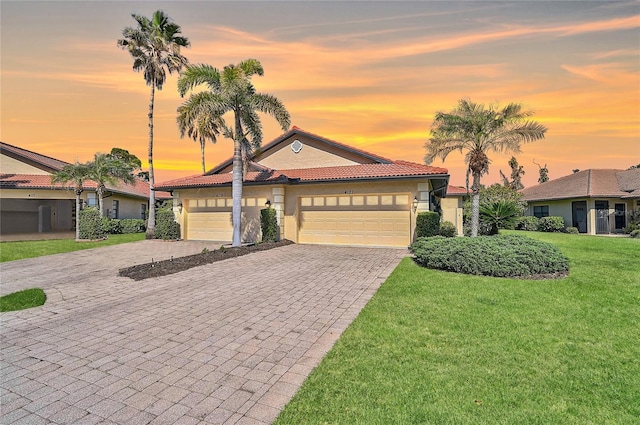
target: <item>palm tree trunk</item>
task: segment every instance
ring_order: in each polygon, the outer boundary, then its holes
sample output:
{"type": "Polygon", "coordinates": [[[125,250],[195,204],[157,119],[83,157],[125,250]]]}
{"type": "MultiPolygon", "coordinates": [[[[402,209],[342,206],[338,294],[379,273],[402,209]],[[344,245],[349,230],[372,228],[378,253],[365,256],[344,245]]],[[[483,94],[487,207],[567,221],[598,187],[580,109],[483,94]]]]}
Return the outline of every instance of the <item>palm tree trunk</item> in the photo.
{"type": "Polygon", "coordinates": [[[200,142],[201,148],[201,156],[202,168],[202,172],[203,176],[206,172],[205,165],[205,140],[203,140],[200,142]]]}
{"type": "Polygon", "coordinates": [[[75,220],[75,231],[76,235],[75,239],[80,241],[80,201],[81,191],[76,190],[75,209],[76,207],[75,220]]]}
{"type": "Polygon", "coordinates": [[[241,245],[241,209],[242,193],[243,189],[242,185],[243,173],[243,168],[241,150],[241,138],[243,137],[243,133],[239,115],[239,111],[235,111],[235,124],[234,147],[233,163],[232,186],[232,196],[233,202],[232,213],[233,233],[232,246],[236,247],[241,245]]]}
{"type": "Polygon", "coordinates": [[[154,179],[153,156],[153,113],[154,107],[155,85],[155,79],[151,85],[151,90],[148,119],[149,117],[149,143],[148,152],[149,174],[149,214],[146,232],[146,239],[155,239],[155,198],[154,185],[155,181],[154,179]]]}
{"type": "Polygon", "coordinates": [[[480,192],[480,173],[472,171],[473,178],[472,191],[472,205],[471,228],[471,237],[475,237],[478,236],[479,224],[479,214],[480,192]]]}
{"type": "Polygon", "coordinates": [[[97,191],[98,198],[99,212],[99,216],[102,218],[104,215],[104,204],[103,197],[104,191],[103,187],[99,184],[96,191],[97,191]]]}

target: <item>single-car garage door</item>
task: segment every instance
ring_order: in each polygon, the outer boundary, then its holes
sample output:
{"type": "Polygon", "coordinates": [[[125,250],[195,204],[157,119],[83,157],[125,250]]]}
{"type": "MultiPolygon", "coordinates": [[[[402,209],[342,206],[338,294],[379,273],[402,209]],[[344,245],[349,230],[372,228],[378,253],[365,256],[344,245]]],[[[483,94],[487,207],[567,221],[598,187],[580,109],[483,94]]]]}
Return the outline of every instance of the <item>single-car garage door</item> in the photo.
{"type": "Polygon", "coordinates": [[[410,211],[409,194],[383,194],[381,195],[346,195],[301,197],[299,201],[299,218],[298,243],[321,244],[378,246],[407,246],[410,242],[410,211]]]}
{"type": "MultiPolygon", "coordinates": [[[[213,198],[211,199],[191,199],[187,201],[188,208],[186,218],[186,240],[232,241],[233,236],[232,211],[232,198],[213,198]]],[[[264,205],[264,200],[260,198],[242,198],[242,242],[255,242],[260,237],[260,205],[264,205]]]]}

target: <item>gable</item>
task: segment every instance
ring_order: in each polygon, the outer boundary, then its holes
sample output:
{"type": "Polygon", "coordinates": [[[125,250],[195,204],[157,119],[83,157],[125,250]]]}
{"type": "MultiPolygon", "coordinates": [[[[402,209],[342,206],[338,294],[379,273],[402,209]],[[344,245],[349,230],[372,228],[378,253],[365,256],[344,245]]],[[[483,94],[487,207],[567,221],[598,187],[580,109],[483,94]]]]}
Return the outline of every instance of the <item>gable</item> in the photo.
{"type": "MultiPolygon", "coordinates": [[[[276,170],[285,169],[299,169],[344,166],[367,164],[387,164],[393,161],[365,151],[342,144],[302,130],[294,126],[291,130],[263,147],[251,160],[266,169],[276,170]],[[296,143],[298,149],[292,149],[296,143]]],[[[227,173],[232,171],[232,159],[229,159],[205,174],[227,173]]]]}
{"type": "Polygon", "coordinates": [[[40,168],[25,161],[9,156],[3,152],[0,155],[0,169],[3,174],[22,174],[43,175],[47,175],[51,172],[44,170],[42,166],[40,168]]]}

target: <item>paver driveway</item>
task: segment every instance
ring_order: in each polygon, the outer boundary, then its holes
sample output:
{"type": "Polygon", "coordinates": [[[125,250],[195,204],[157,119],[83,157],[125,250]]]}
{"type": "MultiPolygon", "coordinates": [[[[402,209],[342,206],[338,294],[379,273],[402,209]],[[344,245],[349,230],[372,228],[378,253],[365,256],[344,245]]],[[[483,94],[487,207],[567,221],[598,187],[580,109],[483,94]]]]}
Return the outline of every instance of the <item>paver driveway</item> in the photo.
{"type": "Polygon", "coordinates": [[[265,424],[271,422],[401,259],[407,250],[291,245],[207,265],[173,275],[136,282],[117,276],[117,268],[150,261],[151,251],[157,260],[201,251],[208,244],[189,242],[166,243],[146,241],[134,243],[1,264],[2,294],[33,286],[43,287],[49,297],[44,307],[0,314],[1,370],[0,424],[217,424],[265,424]]]}

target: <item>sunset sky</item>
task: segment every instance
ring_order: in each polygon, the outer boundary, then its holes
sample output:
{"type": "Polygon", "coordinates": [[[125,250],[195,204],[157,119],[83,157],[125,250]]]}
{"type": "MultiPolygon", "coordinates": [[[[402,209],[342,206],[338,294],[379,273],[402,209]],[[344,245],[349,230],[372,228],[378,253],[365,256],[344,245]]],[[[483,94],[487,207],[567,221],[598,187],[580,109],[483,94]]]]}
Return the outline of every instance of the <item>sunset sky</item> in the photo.
{"type": "MultiPolygon", "coordinates": [[[[130,150],[146,164],[148,140],[147,115],[149,89],[140,73],[133,72],[131,56],[115,45],[125,27],[136,25],[130,13],[149,15],[162,8],[180,27],[192,46],[182,52],[193,63],[206,63],[219,68],[252,57],[262,62],[266,76],[253,79],[257,90],[280,97],[292,116],[292,124],[310,132],[390,158],[422,163],[434,113],[451,110],[462,97],[484,104],[519,102],[535,112],[534,119],[549,128],[545,139],[524,146],[516,157],[527,173],[523,179],[526,186],[537,184],[538,168],[533,161],[547,165],[551,179],[570,174],[572,169],[625,168],[640,163],[640,1],[447,2],[310,2],[240,1],[108,2],[2,1],[0,5],[1,25],[1,141],[70,162],[91,160],[95,152],[108,152],[113,146],[130,150]]],[[[156,95],[154,160],[156,183],[201,172],[199,145],[189,139],[180,139],[176,123],[176,110],[183,100],[177,94],[175,74],[156,95]]],[[[455,152],[443,163],[438,159],[432,165],[447,167],[453,185],[465,185],[464,156],[455,152]]],[[[223,139],[206,147],[207,169],[232,156],[232,141],[223,139]]],[[[499,169],[509,175],[509,154],[491,154],[490,174],[482,180],[485,185],[499,181],[499,169]]],[[[264,116],[265,145],[282,133],[273,119],[264,116]]]]}

